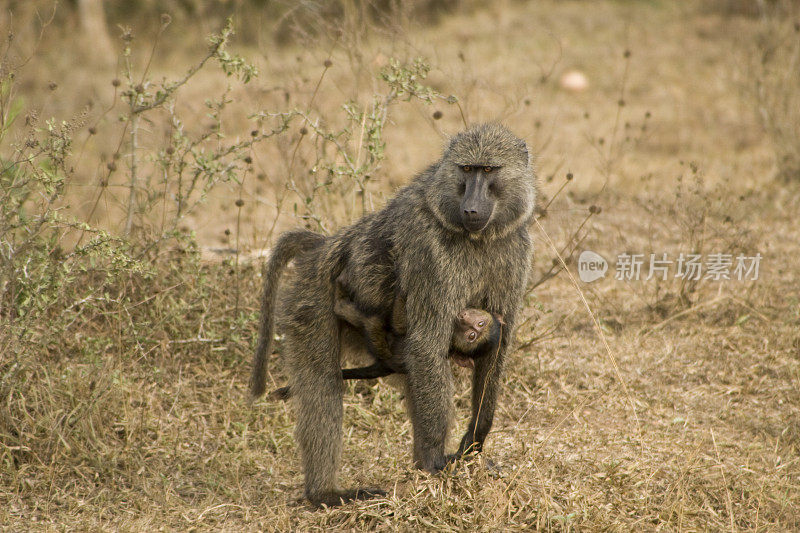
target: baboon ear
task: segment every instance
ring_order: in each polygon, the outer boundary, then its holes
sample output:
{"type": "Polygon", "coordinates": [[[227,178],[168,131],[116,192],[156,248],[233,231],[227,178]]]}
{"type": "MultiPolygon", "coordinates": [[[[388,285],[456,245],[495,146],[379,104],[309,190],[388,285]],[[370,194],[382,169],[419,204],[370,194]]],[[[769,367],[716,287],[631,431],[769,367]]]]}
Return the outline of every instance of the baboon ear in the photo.
{"type": "Polygon", "coordinates": [[[530,156],[527,144],[524,140],[520,139],[519,142],[519,148],[523,151],[525,159],[526,158],[530,163],[530,156]]]}
{"type": "Polygon", "coordinates": [[[502,315],[498,313],[493,313],[494,318],[502,325],[505,325],[505,323],[502,315]]]}

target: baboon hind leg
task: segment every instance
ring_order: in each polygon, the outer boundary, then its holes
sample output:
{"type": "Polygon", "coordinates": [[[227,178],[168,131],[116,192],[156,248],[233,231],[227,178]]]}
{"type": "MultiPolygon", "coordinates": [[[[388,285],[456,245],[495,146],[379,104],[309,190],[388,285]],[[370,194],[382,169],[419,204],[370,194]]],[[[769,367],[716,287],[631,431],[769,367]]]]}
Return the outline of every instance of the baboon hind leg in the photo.
{"type": "Polygon", "coordinates": [[[292,379],[290,387],[295,403],[297,416],[296,437],[301,453],[305,477],[305,495],[314,506],[334,506],[354,500],[371,498],[385,493],[379,489],[367,488],[343,490],[338,487],[337,480],[340,464],[342,444],[342,376],[339,364],[339,346],[338,331],[333,314],[329,310],[330,316],[326,327],[314,328],[313,335],[286,335],[292,355],[289,359],[292,379]],[[316,339],[308,343],[309,338],[316,339]]]}

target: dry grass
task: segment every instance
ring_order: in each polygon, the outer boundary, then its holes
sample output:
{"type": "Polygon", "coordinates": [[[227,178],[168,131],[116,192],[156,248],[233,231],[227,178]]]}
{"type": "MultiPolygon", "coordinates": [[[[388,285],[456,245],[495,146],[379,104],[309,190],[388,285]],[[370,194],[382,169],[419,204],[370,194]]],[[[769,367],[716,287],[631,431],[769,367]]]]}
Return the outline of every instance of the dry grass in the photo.
{"type": "MultiPolygon", "coordinates": [[[[246,387],[260,281],[254,265],[229,259],[198,264],[194,255],[164,250],[155,278],[131,274],[99,292],[56,339],[41,333],[39,346],[0,331],[0,527],[10,530],[422,530],[714,530],[791,531],[800,529],[800,326],[798,189],[775,181],[774,148],[742,94],[737,77],[746,61],[730,51],[760,30],[758,20],[675,3],[504,2],[444,19],[436,27],[406,28],[391,39],[376,32],[359,41],[357,50],[323,41],[318,47],[238,50],[259,63],[260,79],[244,87],[234,86],[224,125],[233,137],[250,134],[249,112],[300,106],[335,124],[344,100],[371,101],[376,71],[391,57],[428,56],[434,66],[428,81],[443,94],[458,94],[467,121],[501,118],[536,148],[544,196],[553,196],[569,170],[576,177],[540,222],[558,246],[565,246],[593,203],[604,208],[580,231],[581,246],[611,258],[622,252],[760,252],[764,257],[758,282],[701,283],[687,292],[677,283],[602,281],[580,287],[603,328],[625,389],[569,277],[557,276],[529,294],[518,349],[510,358],[505,388],[485,455],[501,468],[487,468],[482,459],[437,477],[411,467],[411,429],[398,392],[384,382],[351,384],[346,389],[342,485],[375,485],[390,489],[390,497],[316,512],[302,502],[302,475],[292,434],[294,415],[285,403],[247,402],[246,387]],[[559,74],[574,67],[587,73],[590,89],[572,94],[558,87],[559,74]]],[[[204,247],[262,248],[278,230],[309,222],[294,215],[292,195],[280,205],[286,175],[301,176],[318,157],[313,141],[297,144],[299,124],[285,136],[252,148],[253,171],[241,186],[215,188],[206,209],[185,222],[204,247]],[[240,212],[233,201],[246,199],[240,212]]],[[[89,76],[53,48],[45,48],[20,83],[41,115],[71,116],[93,93],[99,134],[79,138],[78,178],[69,193],[70,212],[84,219],[98,196],[97,179],[120,138],[115,111],[101,114],[111,103],[111,73],[89,76]],[[51,77],[59,82],[55,95],[45,87],[51,77]]],[[[444,134],[461,128],[461,114],[455,106],[412,102],[394,107],[386,131],[386,161],[367,191],[368,206],[378,208],[392,190],[437,155],[444,134]]],[[[202,71],[177,102],[196,131],[204,127],[202,99],[225,88],[224,76],[202,71]]],[[[333,228],[360,216],[360,198],[351,187],[335,198],[325,196],[313,207],[333,228]]],[[[125,197],[110,186],[91,222],[120,231],[125,197]]],[[[198,56],[182,51],[177,40],[152,65],[155,75],[180,73],[198,56]]],[[[469,399],[467,375],[457,369],[457,436],[464,428],[469,399]]],[[[536,224],[535,279],[547,270],[553,256],[536,224]]],[[[154,123],[143,137],[143,153],[163,143],[162,124],[154,123]]],[[[280,363],[271,366],[276,385],[285,383],[280,363]]]]}

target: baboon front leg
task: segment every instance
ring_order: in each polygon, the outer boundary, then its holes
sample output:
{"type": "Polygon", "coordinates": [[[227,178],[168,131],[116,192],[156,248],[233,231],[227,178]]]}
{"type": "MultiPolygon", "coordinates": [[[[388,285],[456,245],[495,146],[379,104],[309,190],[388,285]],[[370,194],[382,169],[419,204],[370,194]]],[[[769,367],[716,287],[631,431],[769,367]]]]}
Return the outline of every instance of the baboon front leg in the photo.
{"type": "Polygon", "coordinates": [[[457,454],[452,459],[457,459],[466,454],[481,452],[485,439],[491,429],[497,400],[500,390],[500,377],[503,369],[500,361],[493,361],[496,357],[488,356],[475,361],[472,390],[472,416],[467,429],[460,443],[457,454]]]}
{"type": "Polygon", "coordinates": [[[511,340],[510,325],[514,318],[510,316],[503,328],[500,344],[495,351],[475,360],[475,367],[472,386],[472,416],[466,432],[461,440],[457,454],[451,458],[457,459],[465,454],[481,452],[485,440],[492,426],[495,409],[500,391],[506,351],[511,340]]]}
{"type": "Polygon", "coordinates": [[[414,446],[414,460],[417,467],[433,473],[440,471],[446,466],[445,445],[448,433],[452,393],[452,375],[444,350],[438,355],[422,342],[409,342],[409,349],[406,356],[408,368],[407,384],[408,390],[409,413],[412,419],[414,446]]]}

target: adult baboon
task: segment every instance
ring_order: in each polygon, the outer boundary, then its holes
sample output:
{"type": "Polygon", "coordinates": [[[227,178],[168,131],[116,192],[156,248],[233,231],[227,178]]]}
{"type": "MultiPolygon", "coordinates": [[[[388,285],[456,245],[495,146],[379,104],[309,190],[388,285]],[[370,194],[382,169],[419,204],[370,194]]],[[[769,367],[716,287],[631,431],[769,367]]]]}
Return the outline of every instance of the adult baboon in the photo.
{"type": "MultiPolygon", "coordinates": [[[[464,309],[456,318],[449,355],[457,365],[467,368],[474,368],[474,360],[498,349],[500,342],[504,323],[501,317],[492,315],[486,311],[477,309],[464,309]]],[[[382,330],[379,335],[392,338],[387,343],[391,348],[391,365],[377,356],[373,364],[364,367],[342,369],[342,380],[372,379],[397,373],[406,374],[405,365],[401,358],[403,348],[405,329],[401,331],[391,326],[389,331],[382,330]]],[[[364,325],[373,318],[362,313],[350,300],[339,300],[335,306],[336,314],[358,329],[362,329],[367,337],[372,330],[364,325]]],[[[275,400],[288,400],[291,396],[291,389],[287,385],[270,392],[269,397],[275,400]]],[[[375,345],[377,341],[373,340],[367,344],[375,345]]]]}
{"type": "Polygon", "coordinates": [[[342,402],[341,345],[348,340],[334,311],[339,275],[347,282],[347,292],[361,311],[388,319],[397,294],[405,295],[408,330],[402,359],[407,367],[407,397],[414,436],[414,459],[417,466],[433,473],[443,469],[448,461],[468,451],[480,451],[492,424],[505,359],[527,279],[532,245],[527,228],[535,202],[534,175],[526,143],[498,124],[486,124],[470,128],[452,138],[440,159],[417,176],[381,210],[370,214],[325,240],[301,248],[293,234],[281,236],[266,269],[259,348],[255,357],[251,389],[256,396],[264,392],[266,360],[272,335],[272,320],[276,298],[280,299],[279,323],[297,415],[296,438],[301,451],[305,477],[305,495],[314,505],[332,505],[381,493],[373,489],[342,490],[337,485],[342,439],[342,402]],[[472,391],[472,418],[455,456],[444,454],[452,400],[452,375],[447,358],[455,315],[470,306],[502,316],[506,322],[499,351],[475,361],[472,391]],[[277,290],[279,272],[294,256],[295,274],[277,290]]]}

